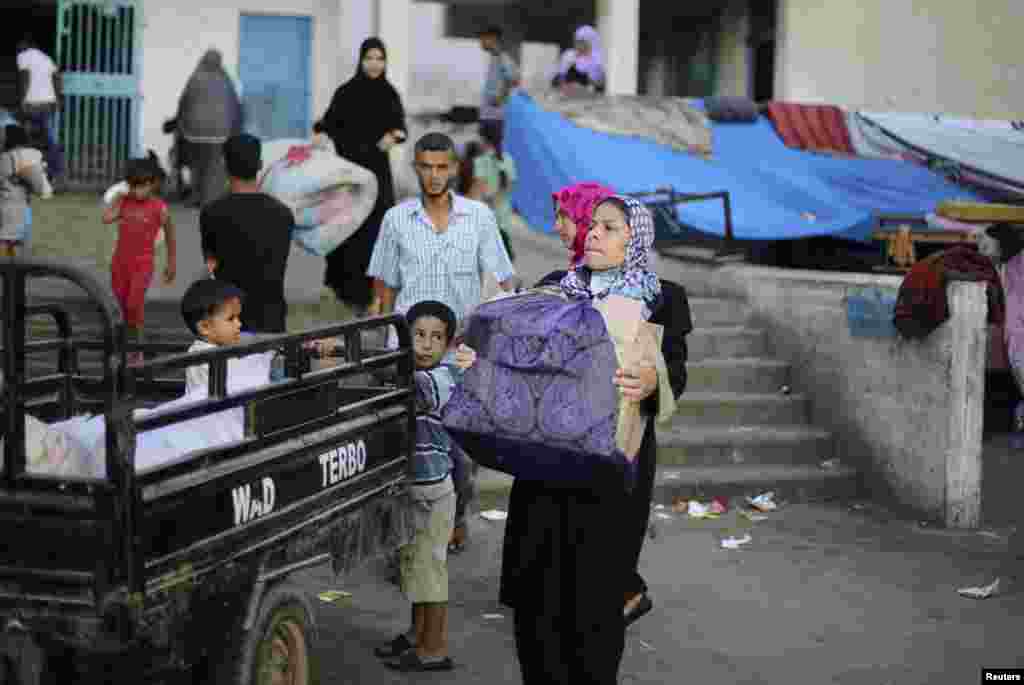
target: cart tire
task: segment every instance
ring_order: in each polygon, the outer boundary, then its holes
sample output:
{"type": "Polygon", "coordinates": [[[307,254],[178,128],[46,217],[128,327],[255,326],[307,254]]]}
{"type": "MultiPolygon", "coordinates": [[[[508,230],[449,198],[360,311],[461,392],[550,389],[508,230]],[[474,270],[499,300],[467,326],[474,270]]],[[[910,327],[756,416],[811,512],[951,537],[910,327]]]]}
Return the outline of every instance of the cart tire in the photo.
{"type": "Polygon", "coordinates": [[[317,681],[314,651],[316,636],[314,611],[305,592],[291,583],[284,582],[270,589],[262,600],[257,618],[251,631],[239,630],[234,647],[222,662],[217,683],[237,685],[311,685],[317,681]]]}

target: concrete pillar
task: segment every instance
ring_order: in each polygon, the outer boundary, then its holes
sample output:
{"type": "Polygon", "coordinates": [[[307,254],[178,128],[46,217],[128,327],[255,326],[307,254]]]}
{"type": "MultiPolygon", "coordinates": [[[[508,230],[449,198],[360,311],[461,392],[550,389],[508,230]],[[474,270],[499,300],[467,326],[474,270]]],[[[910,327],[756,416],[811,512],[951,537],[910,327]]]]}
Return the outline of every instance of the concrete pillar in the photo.
{"type": "Polygon", "coordinates": [[[412,11],[411,0],[377,0],[377,34],[388,48],[388,78],[397,91],[405,98],[409,92],[411,65],[411,41],[410,18],[412,11]]]}
{"type": "Polygon", "coordinates": [[[607,95],[637,95],[639,59],[639,0],[596,0],[596,14],[598,18],[598,29],[602,39],[607,73],[607,95]]]}
{"type": "Polygon", "coordinates": [[[988,342],[986,284],[971,282],[951,282],[947,288],[952,330],[950,373],[950,398],[952,418],[949,428],[949,447],[946,456],[946,498],[945,524],[951,528],[978,528],[981,523],[982,450],[984,402],[984,379],[988,342]]]}

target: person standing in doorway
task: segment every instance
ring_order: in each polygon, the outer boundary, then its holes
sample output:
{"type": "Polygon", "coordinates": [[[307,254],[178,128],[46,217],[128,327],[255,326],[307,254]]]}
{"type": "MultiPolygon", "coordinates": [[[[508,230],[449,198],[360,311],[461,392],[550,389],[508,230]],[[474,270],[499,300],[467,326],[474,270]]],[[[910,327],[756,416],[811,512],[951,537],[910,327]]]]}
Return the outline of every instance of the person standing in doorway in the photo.
{"type": "Polygon", "coordinates": [[[503,51],[503,32],[500,27],[491,26],[480,33],[480,44],[483,50],[490,55],[490,59],[480,112],[480,137],[491,142],[500,158],[502,153],[504,118],[504,105],[512,91],[519,86],[520,80],[519,68],[509,55],[503,51]]]}
{"type": "Polygon", "coordinates": [[[222,149],[229,137],[241,133],[243,124],[242,106],[233,80],[224,69],[221,52],[212,48],[204,54],[181,95],[175,120],[177,129],[185,145],[192,172],[192,186],[197,194],[195,201],[199,207],[204,207],[225,194],[227,184],[222,149]]]}
{"type": "Polygon", "coordinates": [[[222,148],[231,192],[207,206],[200,212],[200,228],[202,247],[208,270],[216,278],[230,282],[246,293],[246,306],[242,313],[242,331],[255,333],[283,333],[286,329],[286,304],[284,294],[284,281],[295,218],[290,209],[278,200],[259,191],[258,176],[262,165],[260,140],[248,134],[241,134],[229,138],[222,148]]]}
{"type": "Polygon", "coordinates": [[[357,231],[326,257],[325,284],[333,290],[336,296],[360,315],[365,313],[372,300],[371,280],[366,274],[384,215],[396,202],[389,152],[394,146],[404,142],[407,136],[404,109],[399,95],[386,76],[387,54],[383,42],[377,38],[369,38],[361,45],[356,75],[336,90],[326,114],[314,127],[314,133],[324,133],[331,139],[338,155],[373,172],[378,180],[378,194],[373,210],[357,231]]]}
{"type": "Polygon", "coordinates": [[[52,181],[61,178],[64,172],[64,159],[55,129],[54,118],[63,99],[62,80],[60,70],[51,58],[37,46],[32,36],[26,35],[17,45],[17,65],[19,76],[19,98],[23,119],[35,129],[43,133],[46,139],[46,160],[48,173],[52,181]]]}

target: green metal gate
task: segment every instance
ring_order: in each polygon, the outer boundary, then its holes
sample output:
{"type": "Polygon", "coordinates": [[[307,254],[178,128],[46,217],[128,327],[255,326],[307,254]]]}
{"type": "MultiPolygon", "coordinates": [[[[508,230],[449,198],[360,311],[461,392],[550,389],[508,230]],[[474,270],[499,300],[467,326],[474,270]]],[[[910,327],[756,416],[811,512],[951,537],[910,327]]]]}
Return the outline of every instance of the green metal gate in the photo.
{"type": "Polygon", "coordinates": [[[80,187],[96,187],[108,184],[119,176],[125,160],[140,153],[139,120],[140,97],[139,80],[140,30],[139,2],[135,0],[59,0],[57,19],[58,23],[57,62],[62,72],[65,100],[59,116],[59,138],[65,149],[67,168],[66,178],[69,185],[80,187]]]}

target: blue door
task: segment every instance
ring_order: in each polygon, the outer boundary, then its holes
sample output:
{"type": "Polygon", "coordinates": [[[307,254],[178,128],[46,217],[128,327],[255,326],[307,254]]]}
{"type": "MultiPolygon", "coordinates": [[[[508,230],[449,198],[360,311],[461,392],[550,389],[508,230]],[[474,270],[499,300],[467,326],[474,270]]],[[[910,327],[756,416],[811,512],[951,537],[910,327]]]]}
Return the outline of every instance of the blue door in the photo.
{"type": "Polygon", "coordinates": [[[239,70],[247,130],[264,140],[309,137],[311,128],[310,113],[311,19],[306,17],[243,14],[241,18],[240,35],[239,70]]]}

